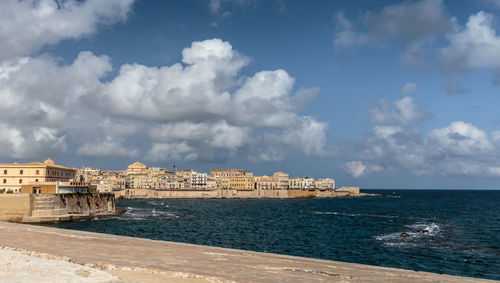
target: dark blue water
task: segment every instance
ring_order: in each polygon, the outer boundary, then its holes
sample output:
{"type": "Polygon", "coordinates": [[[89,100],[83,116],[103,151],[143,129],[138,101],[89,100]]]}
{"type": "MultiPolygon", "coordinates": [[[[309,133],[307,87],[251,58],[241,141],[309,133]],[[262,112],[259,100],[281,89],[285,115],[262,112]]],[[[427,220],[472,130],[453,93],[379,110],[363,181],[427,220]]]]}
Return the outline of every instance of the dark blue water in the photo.
{"type": "Polygon", "coordinates": [[[52,225],[57,227],[146,238],[293,255],[400,268],[500,280],[500,191],[459,191],[416,190],[412,191],[371,191],[376,193],[393,194],[398,198],[365,198],[274,200],[125,200],[117,202],[117,206],[128,210],[125,215],[104,220],[72,222],[52,225]],[[402,237],[400,233],[407,233],[409,237],[402,237]]]}

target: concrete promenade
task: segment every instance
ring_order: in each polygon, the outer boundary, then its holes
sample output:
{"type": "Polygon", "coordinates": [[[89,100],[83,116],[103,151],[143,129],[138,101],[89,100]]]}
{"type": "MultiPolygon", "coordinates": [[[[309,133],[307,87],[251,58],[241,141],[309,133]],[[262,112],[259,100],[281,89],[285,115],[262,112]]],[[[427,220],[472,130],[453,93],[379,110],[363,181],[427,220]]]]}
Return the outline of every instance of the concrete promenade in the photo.
{"type": "Polygon", "coordinates": [[[261,282],[423,282],[494,282],[486,280],[372,266],[264,253],[143,239],[20,224],[0,222],[0,282],[30,282],[30,278],[37,282],[261,282]],[[41,275],[40,266],[63,266],[41,275]],[[15,272],[15,268],[20,271],[21,276],[15,272]]]}

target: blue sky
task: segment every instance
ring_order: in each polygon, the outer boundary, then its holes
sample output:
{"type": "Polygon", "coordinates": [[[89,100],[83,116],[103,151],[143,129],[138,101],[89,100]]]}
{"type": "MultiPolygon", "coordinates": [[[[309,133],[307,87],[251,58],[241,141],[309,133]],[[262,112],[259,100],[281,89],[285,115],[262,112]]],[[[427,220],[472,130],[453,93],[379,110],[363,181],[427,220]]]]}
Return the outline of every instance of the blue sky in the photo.
{"type": "Polygon", "coordinates": [[[264,175],[281,169],[295,176],[334,177],[339,185],[358,185],[365,188],[497,188],[500,177],[500,118],[498,114],[500,70],[499,0],[472,1],[304,1],[220,0],[146,1],[142,0],[26,1],[0,2],[0,87],[0,98],[6,102],[0,108],[0,157],[6,162],[40,160],[49,156],[59,163],[77,167],[88,165],[105,169],[120,169],[137,160],[156,166],[187,168],[207,171],[211,168],[239,167],[264,175]]]}

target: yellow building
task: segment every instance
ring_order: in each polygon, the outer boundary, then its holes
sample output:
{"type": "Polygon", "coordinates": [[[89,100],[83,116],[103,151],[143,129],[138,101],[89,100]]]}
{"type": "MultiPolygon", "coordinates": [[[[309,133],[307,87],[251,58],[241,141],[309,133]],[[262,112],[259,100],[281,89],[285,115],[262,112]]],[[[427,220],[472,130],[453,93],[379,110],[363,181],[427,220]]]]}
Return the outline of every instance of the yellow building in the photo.
{"type": "Polygon", "coordinates": [[[153,177],[152,177],[147,174],[142,174],[136,173],[128,176],[127,175],[127,180],[130,188],[139,189],[152,189],[153,187],[153,177]]]}
{"type": "Polygon", "coordinates": [[[221,189],[230,189],[230,179],[226,177],[220,177],[216,179],[216,188],[221,189]]]}
{"type": "Polygon", "coordinates": [[[229,188],[239,190],[251,190],[255,189],[255,187],[256,181],[254,176],[236,176],[232,177],[228,177],[229,181],[229,188]]]}
{"type": "Polygon", "coordinates": [[[126,168],[126,173],[127,175],[140,174],[148,174],[148,166],[140,162],[136,162],[128,166],[127,170],[126,168]]]}
{"type": "Polygon", "coordinates": [[[76,173],[76,169],[74,169],[55,164],[53,160],[49,158],[43,162],[35,162],[23,164],[14,163],[4,164],[0,164],[0,193],[19,193],[23,184],[53,182],[59,181],[66,182],[74,179],[76,173]]]}

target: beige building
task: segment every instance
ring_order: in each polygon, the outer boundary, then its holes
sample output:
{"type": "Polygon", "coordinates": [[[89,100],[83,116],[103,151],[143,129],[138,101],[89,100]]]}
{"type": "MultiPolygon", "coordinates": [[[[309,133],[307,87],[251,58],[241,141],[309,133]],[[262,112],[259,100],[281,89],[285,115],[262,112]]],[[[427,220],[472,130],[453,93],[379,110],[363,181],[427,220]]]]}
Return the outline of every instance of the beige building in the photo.
{"type": "Polygon", "coordinates": [[[323,178],[325,179],[315,179],[313,183],[313,185],[315,189],[324,190],[333,190],[335,187],[335,183],[333,179],[327,178],[323,178]]]}
{"type": "Polygon", "coordinates": [[[275,173],[274,173],[272,178],[276,181],[278,182],[278,188],[276,189],[280,189],[284,190],[288,189],[289,185],[289,174],[282,172],[277,172],[275,173]]]}
{"type": "Polygon", "coordinates": [[[314,189],[313,182],[314,184],[314,179],[310,178],[293,178],[289,179],[289,189],[302,190],[307,190],[314,189]]]}
{"type": "Polygon", "coordinates": [[[278,189],[279,183],[275,178],[268,176],[259,176],[257,177],[256,178],[256,188],[260,190],[277,189],[278,189]]]}
{"type": "Polygon", "coordinates": [[[210,173],[211,176],[216,178],[221,177],[235,177],[244,176],[247,174],[246,170],[242,169],[212,169],[211,168],[210,173]]]}
{"type": "Polygon", "coordinates": [[[42,162],[35,162],[23,164],[14,163],[6,164],[0,164],[0,193],[17,193],[21,191],[21,187],[25,184],[36,183],[54,182],[58,181],[67,182],[74,179],[77,170],[60,165],[56,165],[54,161],[50,158],[42,162]]]}
{"type": "Polygon", "coordinates": [[[153,187],[153,178],[147,174],[143,173],[144,174],[134,173],[127,176],[127,181],[129,185],[130,188],[137,189],[152,189],[153,187]]]}
{"type": "Polygon", "coordinates": [[[141,174],[148,174],[148,166],[140,162],[135,162],[127,167],[126,171],[126,175],[141,174]]]}

